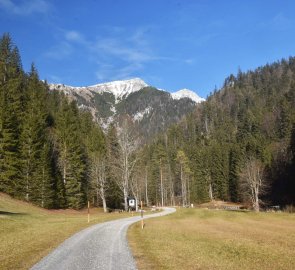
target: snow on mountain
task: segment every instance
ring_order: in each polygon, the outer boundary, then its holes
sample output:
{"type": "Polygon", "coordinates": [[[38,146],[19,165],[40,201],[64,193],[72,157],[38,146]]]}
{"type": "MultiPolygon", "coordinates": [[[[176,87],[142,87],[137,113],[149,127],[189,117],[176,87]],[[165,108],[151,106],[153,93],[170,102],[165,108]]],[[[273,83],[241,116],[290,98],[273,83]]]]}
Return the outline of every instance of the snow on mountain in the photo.
{"type": "Polygon", "coordinates": [[[124,98],[128,97],[132,93],[136,92],[143,88],[149,86],[144,81],[139,78],[135,78],[133,79],[120,81],[116,81],[105,83],[98,84],[90,86],[82,87],[74,87],[61,84],[51,84],[49,89],[63,90],[68,96],[71,92],[75,92],[78,94],[88,98],[93,96],[91,92],[94,92],[100,94],[107,92],[112,93],[115,97],[116,103],[120,102],[124,98]]]}
{"type": "MultiPolygon", "coordinates": [[[[127,98],[130,94],[138,91],[145,87],[150,86],[139,78],[136,78],[128,80],[116,81],[105,83],[98,84],[84,87],[75,87],[62,84],[50,84],[49,87],[51,90],[55,89],[63,91],[67,95],[72,95],[74,92],[89,101],[93,96],[93,92],[100,94],[102,94],[106,92],[111,93],[115,96],[115,102],[118,103],[125,98],[127,98]]],[[[188,89],[183,89],[171,94],[172,98],[178,100],[184,98],[189,98],[195,102],[195,103],[199,103],[206,100],[200,97],[194,92],[188,89]]],[[[158,90],[168,92],[162,89],[158,89],[158,90]]]]}
{"type": "Polygon", "coordinates": [[[200,97],[194,92],[188,89],[183,89],[176,92],[172,93],[171,94],[172,98],[178,100],[184,98],[189,98],[195,102],[198,103],[205,101],[205,99],[200,97]]]}
{"type": "Polygon", "coordinates": [[[147,108],[142,111],[140,111],[135,114],[134,115],[133,117],[134,121],[141,121],[145,115],[149,114],[152,110],[152,108],[153,107],[149,106],[147,108]]]}
{"type": "Polygon", "coordinates": [[[119,81],[115,81],[107,83],[99,84],[91,86],[88,87],[88,89],[98,93],[101,92],[107,92],[111,93],[115,96],[116,100],[120,100],[125,97],[125,98],[132,93],[136,92],[142,89],[143,88],[149,86],[144,81],[139,78],[134,78],[134,79],[119,81]]]}
{"type": "Polygon", "coordinates": [[[195,109],[195,104],[205,100],[201,98],[191,90],[184,89],[172,94],[168,91],[156,88],[149,85],[139,78],[134,79],[104,83],[82,87],[75,87],[62,84],[50,84],[49,87],[52,90],[57,90],[64,93],[68,99],[76,101],[80,109],[85,111],[89,111],[96,122],[100,123],[101,127],[106,131],[111,123],[119,123],[122,115],[129,115],[135,123],[139,133],[147,140],[157,133],[162,131],[170,125],[177,122],[185,115],[195,109]],[[139,91],[146,87],[145,91],[139,91]]]}

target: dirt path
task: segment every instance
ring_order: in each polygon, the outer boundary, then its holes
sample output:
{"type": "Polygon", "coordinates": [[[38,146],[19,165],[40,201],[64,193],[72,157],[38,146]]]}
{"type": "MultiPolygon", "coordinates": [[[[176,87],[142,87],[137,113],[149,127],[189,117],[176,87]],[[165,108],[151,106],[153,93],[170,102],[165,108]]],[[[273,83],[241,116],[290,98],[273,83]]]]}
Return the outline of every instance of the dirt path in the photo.
{"type": "MultiPolygon", "coordinates": [[[[126,237],[127,230],[130,225],[141,220],[138,216],[102,223],[92,226],[77,233],[65,241],[52,252],[31,268],[33,270],[57,270],[70,270],[111,269],[118,270],[122,269],[127,270],[137,269],[136,265],[128,245],[126,237]]],[[[145,216],[144,219],[148,218],[162,216],[175,212],[175,208],[165,208],[162,212],[145,216]]]]}

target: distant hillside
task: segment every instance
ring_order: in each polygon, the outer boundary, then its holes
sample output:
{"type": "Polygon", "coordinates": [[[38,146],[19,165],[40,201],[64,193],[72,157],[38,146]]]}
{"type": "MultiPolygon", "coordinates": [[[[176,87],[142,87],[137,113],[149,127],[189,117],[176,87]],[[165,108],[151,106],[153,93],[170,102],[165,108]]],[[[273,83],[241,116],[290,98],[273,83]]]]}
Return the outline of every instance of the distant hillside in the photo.
{"type": "Polygon", "coordinates": [[[223,87],[211,95],[207,101],[197,106],[193,112],[185,117],[181,123],[171,127],[152,144],[144,149],[146,160],[142,162],[149,168],[148,178],[154,188],[152,192],[156,198],[160,196],[159,189],[160,167],[164,176],[164,186],[173,187],[174,191],[168,193],[167,201],[181,200],[183,202],[196,201],[203,202],[212,199],[221,199],[227,201],[249,201],[249,187],[242,180],[251,179],[250,175],[245,176],[247,166],[254,164],[264,182],[265,187],[261,187],[259,197],[266,205],[277,204],[282,205],[295,204],[295,62],[294,57],[261,67],[253,71],[243,72],[239,71],[236,76],[232,75],[225,79],[223,87]]]}

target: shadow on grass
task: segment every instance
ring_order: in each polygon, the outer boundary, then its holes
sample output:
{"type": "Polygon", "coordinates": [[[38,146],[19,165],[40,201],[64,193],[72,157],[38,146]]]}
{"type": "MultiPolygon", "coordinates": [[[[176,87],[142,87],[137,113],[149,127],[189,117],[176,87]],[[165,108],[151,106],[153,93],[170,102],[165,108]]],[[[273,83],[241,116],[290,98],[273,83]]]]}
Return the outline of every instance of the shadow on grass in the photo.
{"type": "Polygon", "coordinates": [[[0,215],[11,216],[23,216],[28,214],[25,213],[17,213],[4,211],[0,211],[0,215]]]}

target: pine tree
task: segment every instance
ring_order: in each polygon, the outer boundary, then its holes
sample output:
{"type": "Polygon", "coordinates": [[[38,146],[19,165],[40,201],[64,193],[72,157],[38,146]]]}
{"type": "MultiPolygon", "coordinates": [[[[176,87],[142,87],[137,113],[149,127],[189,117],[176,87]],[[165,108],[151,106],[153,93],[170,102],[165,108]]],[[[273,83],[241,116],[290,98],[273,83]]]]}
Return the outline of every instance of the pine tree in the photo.
{"type": "Polygon", "coordinates": [[[207,183],[208,175],[210,176],[210,174],[208,168],[208,163],[205,161],[209,158],[205,155],[204,150],[206,149],[200,149],[200,147],[196,145],[192,146],[194,147],[191,147],[192,154],[190,158],[192,164],[191,168],[192,172],[192,181],[193,179],[191,186],[191,198],[192,202],[203,203],[203,202],[207,202],[209,200],[208,187],[209,184],[207,183]]]}
{"type": "Polygon", "coordinates": [[[289,137],[292,129],[292,123],[291,114],[289,111],[289,107],[286,99],[283,99],[280,103],[280,112],[279,127],[279,131],[278,129],[279,136],[281,139],[287,137],[289,137]]]}
{"type": "Polygon", "coordinates": [[[228,157],[226,148],[221,146],[222,145],[213,145],[211,149],[211,162],[210,167],[212,183],[213,195],[216,199],[227,200],[228,200],[228,161],[228,157]]]}
{"type": "Polygon", "coordinates": [[[107,154],[106,160],[107,166],[106,171],[106,175],[109,186],[106,196],[107,196],[107,201],[109,206],[113,208],[122,208],[122,201],[123,195],[121,190],[117,184],[120,176],[120,172],[116,164],[120,157],[120,146],[118,140],[117,134],[117,130],[115,126],[111,124],[108,130],[106,137],[106,156],[107,154]]]}
{"type": "Polygon", "coordinates": [[[79,125],[79,113],[75,103],[68,103],[64,98],[60,105],[60,109],[56,115],[55,134],[58,156],[58,165],[62,178],[65,194],[66,203],[68,207],[78,209],[84,206],[86,202],[87,184],[87,168],[85,148],[81,138],[81,133],[79,125]]]}
{"type": "Polygon", "coordinates": [[[191,172],[188,159],[185,154],[184,151],[180,150],[177,153],[177,160],[179,167],[179,171],[181,187],[182,206],[185,206],[190,204],[190,178],[191,172]]]}
{"type": "Polygon", "coordinates": [[[24,78],[18,49],[14,46],[8,34],[4,34],[0,41],[0,97],[1,106],[0,119],[0,172],[1,190],[10,194],[17,196],[21,187],[19,166],[18,162],[19,154],[19,137],[22,114],[23,90],[23,84],[24,78]]]}
{"type": "Polygon", "coordinates": [[[56,197],[56,188],[55,190],[56,180],[52,172],[52,165],[53,167],[51,156],[52,151],[50,142],[44,142],[39,159],[38,165],[38,169],[35,174],[36,182],[35,191],[32,195],[33,201],[38,205],[44,208],[48,208],[61,207],[57,204],[56,197]]]}
{"type": "Polygon", "coordinates": [[[45,142],[46,130],[46,114],[47,116],[46,107],[46,90],[39,80],[37,72],[34,66],[32,64],[31,70],[26,87],[25,96],[25,101],[20,139],[20,157],[21,163],[20,163],[22,179],[22,197],[29,201],[35,201],[31,198],[35,196],[40,192],[37,187],[39,186],[38,184],[37,175],[42,172],[39,167],[40,157],[43,150],[43,146],[45,142]]]}
{"type": "Polygon", "coordinates": [[[288,172],[288,181],[287,188],[288,192],[285,196],[289,194],[287,203],[294,205],[295,203],[295,182],[294,178],[295,172],[295,123],[293,123],[291,135],[290,144],[289,149],[290,147],[291,159],[290,166],[288,172]]]}
{"type": "Polygon", "coordinates": [[[239,198],[238,194],[239,190],[238,182],[239,178],[239,155],[237,147],[233,147],[230,151],[229,156],[229,180],[228,178],[229,184],[229,198],[232,202],[236,202],[240,199],[239,198]]]}

